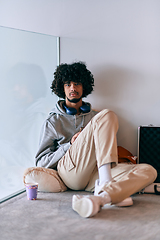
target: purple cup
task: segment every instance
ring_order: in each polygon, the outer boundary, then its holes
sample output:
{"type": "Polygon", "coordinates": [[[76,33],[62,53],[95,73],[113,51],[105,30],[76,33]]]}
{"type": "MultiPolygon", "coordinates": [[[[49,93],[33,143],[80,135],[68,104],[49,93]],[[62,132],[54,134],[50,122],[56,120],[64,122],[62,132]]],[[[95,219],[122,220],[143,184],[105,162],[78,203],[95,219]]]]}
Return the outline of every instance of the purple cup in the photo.
{"type": "Polygon", "coordinates": [[[25,186],[26,186],[27,198],[29,200],[36,200],[37,198],[38,184],[39,183],[26,183],[25,186]]]}

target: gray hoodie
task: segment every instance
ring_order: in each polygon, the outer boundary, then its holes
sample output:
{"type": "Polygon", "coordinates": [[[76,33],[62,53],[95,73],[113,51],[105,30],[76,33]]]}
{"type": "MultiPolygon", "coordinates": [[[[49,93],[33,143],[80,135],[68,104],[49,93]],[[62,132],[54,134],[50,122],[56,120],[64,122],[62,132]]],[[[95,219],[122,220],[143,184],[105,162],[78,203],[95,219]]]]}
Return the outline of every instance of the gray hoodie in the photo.
{"type": "Polygon", "coordinates": [[[84,128],[88,123],[97,113],[98,112],[91,109],[90,112],[86,113],[82,113],[79,115],[70,115],[66,114],[66,113],[62,106],[64,100],[59,100],[53,110],[50,112],[48,117],[44,123],[42,129],[41,133],[39,149],[37,153],[35,158],[36,160],[36,166],[50,168],[56,168],[58,162],[64,155],[71,145],[70,143],[71,139],[76,133],[80,131],[80,128],[84,128]]]}

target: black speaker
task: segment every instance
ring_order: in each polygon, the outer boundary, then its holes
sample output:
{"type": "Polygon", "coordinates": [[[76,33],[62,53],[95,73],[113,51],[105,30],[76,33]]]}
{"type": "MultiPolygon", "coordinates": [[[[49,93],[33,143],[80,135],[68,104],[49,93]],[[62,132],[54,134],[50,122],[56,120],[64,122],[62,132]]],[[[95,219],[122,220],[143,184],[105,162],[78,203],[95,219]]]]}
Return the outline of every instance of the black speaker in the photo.
{"type": "Polygon", "coordinates": [[[153,166],[157,171],[158,175],[155,181],[156,183],[160,183],[160,127],[152,126],[148,125],[150,126],[140,126],[138,129],[138,162],[141,163],[147,163],[153,166]]]}

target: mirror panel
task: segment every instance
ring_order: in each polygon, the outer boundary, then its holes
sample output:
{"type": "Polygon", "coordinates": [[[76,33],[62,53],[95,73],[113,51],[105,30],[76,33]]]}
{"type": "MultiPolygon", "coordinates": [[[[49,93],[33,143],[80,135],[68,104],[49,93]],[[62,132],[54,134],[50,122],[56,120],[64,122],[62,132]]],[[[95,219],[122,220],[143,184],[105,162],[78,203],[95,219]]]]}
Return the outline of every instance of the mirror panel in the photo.
{"type": "Polygon", "coordinates": [[[38,148],[40,132],[43,122],[54,105],[57,100],[57,97],[51,93],[50,87],[53,77],[53,73],[57,65],[57,57],[58,53],[57,46],[57,37],[2,27],[0,27],[0,37],[1,41],[0,48],[0,108],[1,115],[0,122],[0,199],[4,198],[19,191],[24,188],[23,179],[22,179],[24,170],[35,165],[34,160],[35,155],[38,148]]]}

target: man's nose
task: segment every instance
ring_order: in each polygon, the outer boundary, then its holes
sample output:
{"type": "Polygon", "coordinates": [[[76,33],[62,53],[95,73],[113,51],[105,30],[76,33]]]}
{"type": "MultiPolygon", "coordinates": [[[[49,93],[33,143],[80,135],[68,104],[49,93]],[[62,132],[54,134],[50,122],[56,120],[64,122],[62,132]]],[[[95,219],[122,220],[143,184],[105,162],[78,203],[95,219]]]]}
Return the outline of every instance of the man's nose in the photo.
{"type": "Polygon", "coordinates": [[[75,84],[71,84],[71,91],[74,91],[76,88],[75,84]]]}

